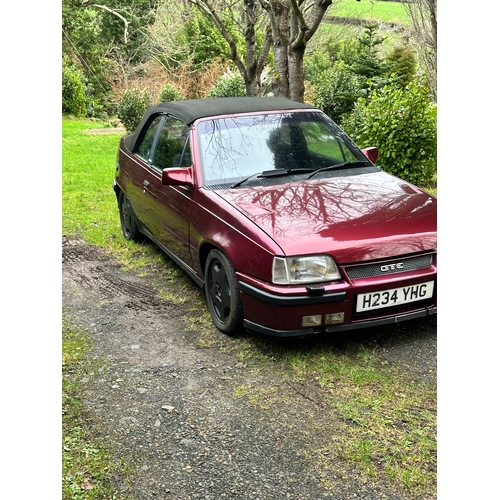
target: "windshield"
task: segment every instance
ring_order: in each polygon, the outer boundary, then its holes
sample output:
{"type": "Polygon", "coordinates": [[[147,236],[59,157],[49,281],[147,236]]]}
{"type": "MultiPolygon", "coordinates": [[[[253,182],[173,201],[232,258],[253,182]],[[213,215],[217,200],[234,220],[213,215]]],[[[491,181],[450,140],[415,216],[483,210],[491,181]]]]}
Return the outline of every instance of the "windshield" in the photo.
{"type": "Polygon", "coordinates": [[[322,112],[298,112],[275,113],[202,120],[197,127],[204,181],[204,185],[227,184],[237,184],[240,180],[256,176],[261,172],[277,169],[294,172],[308,173],[342,163],[348,164],[353,163],[371,165],[363,154],[331,119],[322,112]]]}

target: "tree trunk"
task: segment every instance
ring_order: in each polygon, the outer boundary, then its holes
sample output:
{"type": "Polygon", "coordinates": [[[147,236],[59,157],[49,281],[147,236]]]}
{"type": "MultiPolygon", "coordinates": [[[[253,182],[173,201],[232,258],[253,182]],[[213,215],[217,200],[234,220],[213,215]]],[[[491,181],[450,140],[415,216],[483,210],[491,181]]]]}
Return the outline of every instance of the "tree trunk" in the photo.
{"type": "Polygon", "coordinates": [[[305,51],[305,45],[297,48],[290,47],[288,58],[289,58],[289,98],[295,101],[302,102],[304,101],[305,86],[304,83],[304,65],[303,63],[305,51]]]}
{"type": "Polygon", "coordinates": [[[273,33],[273,42],[274,62],[276,73],[273,79],[273,91],[276,96],[289,98],[303,103],[305,90],[304,83],[304,56],[307,43],[314,34],[333,0],[314,0],[310,2],[299,0],[259,0],[268,13],[273,33]]]}
{"type": "Polygon", "coordinates": [[[237,52],[237,45],[218,13],[217,7],[223,6],[231,11],[235,10],[235,4],[214,0],[188,0],[191,4],[195,5],[206,15],[210,17],[230,46],[230,56],[245,81],[247,96],[261,95],[261,75],[272,45],[274,57],[274,74],[272,78],[272,88],[275,96],[289,98],[300,102],[304,101],[304,56],[307,43],[314,34],[331,4],[341,0],[244,0],[246,57],[245,65],[237,52]],[[266,11],[269,18],[269,25],[261,52],[258,56],[255,44],[255,28],[258,15],[258,7],[266,11]]]}
{"type": "Polygon", "coordinates": [[[420,63],[424,67],[428,84],[434,95],[434,99],[437,99],[437,4],[436,0],[415,0],[404,2],[405,8],[410,18],[417,42],[420,63]]]}
{"type": "Polygon", "coordinates": [[[288,49],[290,41],[289,8],[288,0],[274,0],[265,5],[267,11],[269,16],[272,33],[274,60],[274,67],[275,71],[272,81],[273,92],[276,97],[289,97],[289,68],[288,49]]]}

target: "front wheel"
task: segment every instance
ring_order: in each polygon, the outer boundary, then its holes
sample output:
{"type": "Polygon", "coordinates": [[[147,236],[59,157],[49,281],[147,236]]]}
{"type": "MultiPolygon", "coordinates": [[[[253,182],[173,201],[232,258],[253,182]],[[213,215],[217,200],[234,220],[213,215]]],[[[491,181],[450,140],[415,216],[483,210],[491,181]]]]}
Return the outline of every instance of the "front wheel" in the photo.
{"type": "Polygon", "coordinates": [[[242,330],[243,324],[243,313],[235,271],[228,258],[220,250],[214,249],[210,251],[207,259],[205,269],[205,291],[208,307],[214,323],[219,330],[228,335],[234,335],[242,330]]]}

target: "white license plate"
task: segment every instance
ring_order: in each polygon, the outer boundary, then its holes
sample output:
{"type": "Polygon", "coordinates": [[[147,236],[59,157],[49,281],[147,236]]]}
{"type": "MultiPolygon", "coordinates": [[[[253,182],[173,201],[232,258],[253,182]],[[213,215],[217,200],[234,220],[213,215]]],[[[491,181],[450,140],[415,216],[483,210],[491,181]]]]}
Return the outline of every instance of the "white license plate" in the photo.
{"type": "Polygon", "coordinates": [[[434,288],[434,281],[377,292],[362,294],[357,296],[356,312],[361,312],[394,306],[426,299],[432,297],[434,288]]]}

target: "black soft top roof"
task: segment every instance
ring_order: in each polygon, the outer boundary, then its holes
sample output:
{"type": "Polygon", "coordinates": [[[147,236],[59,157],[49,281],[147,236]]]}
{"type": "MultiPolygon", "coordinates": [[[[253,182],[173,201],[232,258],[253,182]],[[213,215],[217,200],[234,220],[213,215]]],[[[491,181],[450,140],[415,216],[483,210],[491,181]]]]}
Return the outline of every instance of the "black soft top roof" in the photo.
{"type": "Polygon", "coordinates": [[[172,115],[180,119],[189,125],[198,119],[213,116],[229,114],[282,110],[305,109],[318,109],[313,106],[284,98],[270,97],[229,97],[225,98],[217,98],[197,99],[163,103],[150,107],[146,112],[143,118],[133,133],[125,137],[125,145],[131,151],[141,131],[152,115],[160,113],[164,113],[172,115]]]}

